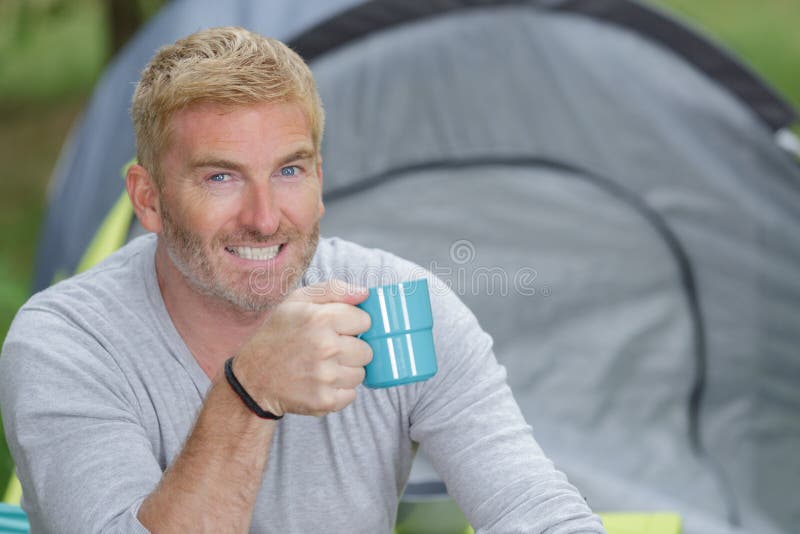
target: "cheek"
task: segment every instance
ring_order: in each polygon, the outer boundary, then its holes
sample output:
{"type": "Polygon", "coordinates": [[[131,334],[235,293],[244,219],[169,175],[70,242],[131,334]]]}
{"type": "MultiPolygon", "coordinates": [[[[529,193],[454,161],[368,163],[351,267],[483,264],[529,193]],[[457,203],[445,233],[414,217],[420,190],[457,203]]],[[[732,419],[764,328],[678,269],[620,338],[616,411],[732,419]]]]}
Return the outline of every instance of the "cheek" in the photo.
{"type": "Polygon", "coordinates": [[[179,224],[191,232],[202,237],[209,237],[224,229],[234,222],[238,204],[232,196],[222,197],[214,197],[210,195],[190,195],[183,199],[180,206],[170,207],[170,212],[179,224]]]}
{"type": "Polygon", "coordinates": [[[296,184],[297,187],[280,191],[278,200],[283,214],[293,225],[302,231],[307,231],[312,229],[323,213],[320,188],[304,184],[296,184]]]}
{"type": "Polygon", "coordinates": [[[284,212],[285,216],[293,226],[303,233],[307,233],[313,228],[320,218],[320,215],[317,204],[307,205],[301,208],[297,207],[284,212]]]}

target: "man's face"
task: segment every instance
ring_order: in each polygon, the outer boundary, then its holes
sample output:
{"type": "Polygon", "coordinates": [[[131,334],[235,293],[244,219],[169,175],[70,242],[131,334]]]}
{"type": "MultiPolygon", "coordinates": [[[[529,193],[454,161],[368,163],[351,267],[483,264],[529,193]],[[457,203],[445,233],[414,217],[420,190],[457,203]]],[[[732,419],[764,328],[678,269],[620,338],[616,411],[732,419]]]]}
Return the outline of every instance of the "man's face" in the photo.
{"type": "Polygon", "coordinates": [[[171,120],[170,143],[161,158],[162,183],[159,193],[163,241],[171,261],[191,287],[203,295],[223,300],[245,311],[264,311],[279,303],[297,284],[311,260],[317,245],[320,219],[324,211],[321,199],[321,163],[315,151],[307,118],[298,104],[260,104],[227,108],[214,104],[196,104],[176,113],[171,120]]]}

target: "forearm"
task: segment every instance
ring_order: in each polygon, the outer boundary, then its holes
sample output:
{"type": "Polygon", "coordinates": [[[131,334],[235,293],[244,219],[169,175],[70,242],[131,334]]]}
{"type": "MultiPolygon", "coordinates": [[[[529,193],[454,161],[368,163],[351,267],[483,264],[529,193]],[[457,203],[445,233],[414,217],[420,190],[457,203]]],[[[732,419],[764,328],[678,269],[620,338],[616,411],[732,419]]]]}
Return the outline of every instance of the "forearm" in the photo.
{"type": "Polygon", "coordinates": [[[138,519],[150,531],[159,533],[182,532],[248,532],[254,505],[268,456],[276,421],[260,419],[247,409],[223,378],[217,377],[206,399],[197,421],[180,454],[165,473],[156,490],[146,498],[139,510],[138,519]]]}

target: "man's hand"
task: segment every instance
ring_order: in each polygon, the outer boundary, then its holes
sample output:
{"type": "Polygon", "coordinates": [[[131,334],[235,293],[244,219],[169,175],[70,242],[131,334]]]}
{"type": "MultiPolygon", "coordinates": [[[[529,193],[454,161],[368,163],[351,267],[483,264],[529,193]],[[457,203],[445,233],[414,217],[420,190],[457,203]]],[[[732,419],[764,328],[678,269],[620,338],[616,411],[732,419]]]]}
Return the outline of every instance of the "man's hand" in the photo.
{"type": "Polygon", "coordinates": [[[257,333],[242,346],[234,361],[234,373],[247,391],[262,408],[278,415],[290,413],[318,416],[343,409],[356,399],[355,389],[364,379],[364,366],[372,360],[372,351],[368,344],[355,336],[368,330],[371,322],[368,313],[354,306],[368,297],[368,290],[351,286],[341,281],[332,281],[296,289],[285,301],[278,305],[257,333]]]}

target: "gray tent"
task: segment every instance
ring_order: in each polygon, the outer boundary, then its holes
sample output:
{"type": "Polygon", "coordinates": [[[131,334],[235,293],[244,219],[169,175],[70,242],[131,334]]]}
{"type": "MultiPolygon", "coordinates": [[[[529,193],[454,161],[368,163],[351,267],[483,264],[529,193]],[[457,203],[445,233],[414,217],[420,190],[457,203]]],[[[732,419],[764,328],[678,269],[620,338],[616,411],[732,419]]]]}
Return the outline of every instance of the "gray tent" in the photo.
{"type": "MultiPolygon", "coordinates": [[[[37,265],[36,287],[46,286],[58,272],[72,272],[101,221],[124,187],[118,171],[133,154],[133,135],[127,112],[133,82],[155,48],[202,27],[235,24],[288,41],[312,63],[329,117],[323,151],[327,208],[322,233],[392,250],[432,270],[461,295],[495,339],[496,355],[508,367],[510,383],[541,445],[598,510],[671,510],[682,514],[685,533],[790,533],[800,524],[797,490],[800,474],[800,240],[792,237],[800,226],[800,167],[786,149],[797,145],[787,128],[797,118],[788,105],[728,54],[654,9],[623,0],[455,1],[276,0],[239,2],[177,1],[170,3],[130,44],[108,69],[58,165],[37,265]],[[395,199],[412,197],[414,209],[403,208],[395,199]]],[[[420,461],[412,475],[411,494],[439,486],[431,468],[420,461]]]]}

